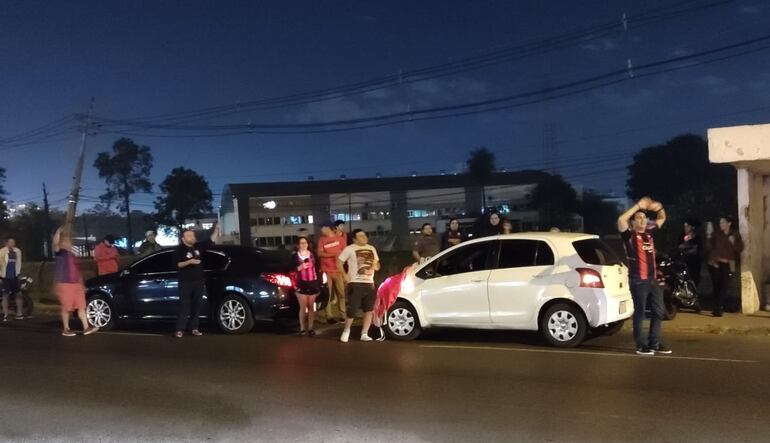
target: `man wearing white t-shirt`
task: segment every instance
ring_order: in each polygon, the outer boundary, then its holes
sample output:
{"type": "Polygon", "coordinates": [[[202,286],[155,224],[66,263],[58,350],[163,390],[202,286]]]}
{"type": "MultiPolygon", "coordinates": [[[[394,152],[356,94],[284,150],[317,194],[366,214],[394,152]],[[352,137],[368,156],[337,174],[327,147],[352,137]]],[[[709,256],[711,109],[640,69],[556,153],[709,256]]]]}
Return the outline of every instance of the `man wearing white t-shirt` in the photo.
{"type": "Polygon", "coordinates": [[[376,298],[376,293],[374,285],[374,273],[380,269],[379,257],[375,248],[368,244],[368,237],[362,229],[355,229],[352,234],[354,243],[346,247],[339,256],[337,262],[338,272],[342,273],[346,284],[347,301],[345,327],[340,339],[343,342],[348,342],[351,327],[356,314],[359,308],[363,310],[364,314],[361,341],[373,341],[367,334],[372,321],[372,313],[376,298]],[[345,263],[348,267],[348,273],[343,272],[345,263]]]}

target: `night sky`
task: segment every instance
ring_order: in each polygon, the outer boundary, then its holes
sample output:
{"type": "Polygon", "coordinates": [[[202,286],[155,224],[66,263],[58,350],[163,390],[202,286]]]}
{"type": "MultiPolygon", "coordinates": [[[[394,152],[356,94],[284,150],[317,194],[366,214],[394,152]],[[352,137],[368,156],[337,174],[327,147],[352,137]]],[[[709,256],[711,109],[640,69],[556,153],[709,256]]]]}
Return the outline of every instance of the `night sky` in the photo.
{"type": "MultiPolygon", "coordinates": [[[[130,119],[315,91],[456,61],[527,42],[543,41],[568,32],[616,21],[618,25],[606,36],[576,39],[560,49],[482,68],[335,99],[274,109],[234,113],[194,124],[299,124],[351,119],[463,103],[547,88],[619,69],[682,56],[770,34],[770,3],[760,0],[721,3],[717,0],[685,1],[279,1],[86,1],[68,2],[0,0],[0,140],[84,111],[93,96],[97,118],[130,119]],[[621,19],[658,8],[689,9],[684,13],[622,28],[621,19]]],[[[179,138],[185,131],[133,131],[136,143],[150,146],[155,159],[152,180],[157,185],[174,166],[190,167],[209,179],[217,207],[225,183],[317,179],[382,175],[428,174],[460,170],[470,150],[483,145],[496,153],[500,168],[548,168],[562,173],[574,183],[619,194],[624,193],[626,167],[635,151],[685,132],[705,133],[707,127],[770,122],[770,51],[761,51],[620,83],[506,110],[333,133],[307,134],[249,134],[214,137],[179,138]]],[[[7,169],[6,189],[12,201],[40,201],[45,180],[55,206],[64,206],[79,145],[78,131],[65,125],[31,144],[0,142],[0,165],[7,169]]],[[[120,134],[97,134],[89,139],[83,195],[92,198],[103,192],[103,183],[91,166],[97,152],[108,150],[120,134]]],[[[136,196],[136,209],[152,210],[153,195],[136,196]]],[[[755,49],[770,45],[767,40],[744,49],[755,49]]]]}

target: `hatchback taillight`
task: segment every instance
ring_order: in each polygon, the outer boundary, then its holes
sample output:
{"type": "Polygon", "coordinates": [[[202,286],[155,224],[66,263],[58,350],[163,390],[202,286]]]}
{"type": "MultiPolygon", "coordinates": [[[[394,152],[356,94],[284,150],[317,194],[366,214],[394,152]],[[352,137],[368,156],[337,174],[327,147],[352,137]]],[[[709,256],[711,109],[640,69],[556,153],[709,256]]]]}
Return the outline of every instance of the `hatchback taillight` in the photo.
{"type": "Polygon", "coordinates": [[[267,281],[279,287],[292,288],[294,287],[294,283],[292,277],[286,274],[274,273],[262,273],[261,277],[267,281]]]}
{"type": "Polygon", "coordinates": [[[599,272],[593,269],[587,268],[578,268],[577,271],[580,277],[580,287],[595,288],[604,288],[603,281],[599,272]]]}

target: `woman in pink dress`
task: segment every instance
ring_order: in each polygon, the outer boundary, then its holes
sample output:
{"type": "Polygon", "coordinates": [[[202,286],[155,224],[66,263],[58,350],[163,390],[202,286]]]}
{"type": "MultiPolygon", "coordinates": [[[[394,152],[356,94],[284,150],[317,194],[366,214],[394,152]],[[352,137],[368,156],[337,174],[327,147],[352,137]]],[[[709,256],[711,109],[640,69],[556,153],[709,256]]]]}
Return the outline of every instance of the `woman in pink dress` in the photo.
{"type": "Polygon", "coordinates": [[[54,236],[53,243],[56,260],[55,265],[55,291],[60,303],[60,311],[63,329],[62,336],[71,337],[77,335],[69,327],[70,312],[76,310],[84,329],[82,335],[90,335],[99,329],[89,325],[86,313],[86,301],[83,280],[75,261],[75,257],[72,251],[72,243],[68,232],[59,227],[54,236]]]}

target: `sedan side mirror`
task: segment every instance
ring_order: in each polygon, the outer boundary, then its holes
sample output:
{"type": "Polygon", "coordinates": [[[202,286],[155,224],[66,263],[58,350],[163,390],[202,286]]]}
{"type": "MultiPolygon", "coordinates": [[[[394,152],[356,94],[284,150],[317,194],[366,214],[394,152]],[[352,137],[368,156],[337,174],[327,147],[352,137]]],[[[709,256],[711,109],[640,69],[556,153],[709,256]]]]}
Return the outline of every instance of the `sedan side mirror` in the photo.
{"type": "Polygon", "coordinates": [[[121,270],[120,276],[122,277],[129,276],[131,273],[130,268],[127,268],[122,271],[121,270]]]}

